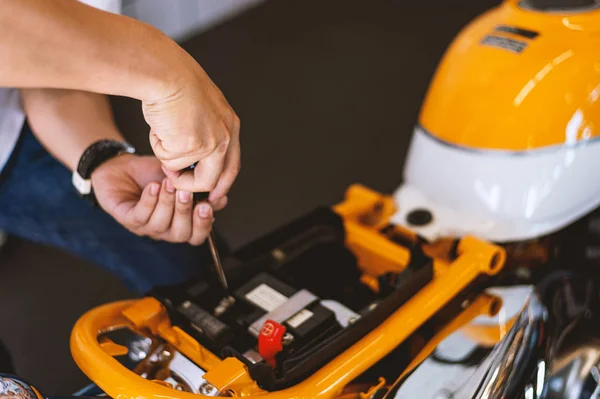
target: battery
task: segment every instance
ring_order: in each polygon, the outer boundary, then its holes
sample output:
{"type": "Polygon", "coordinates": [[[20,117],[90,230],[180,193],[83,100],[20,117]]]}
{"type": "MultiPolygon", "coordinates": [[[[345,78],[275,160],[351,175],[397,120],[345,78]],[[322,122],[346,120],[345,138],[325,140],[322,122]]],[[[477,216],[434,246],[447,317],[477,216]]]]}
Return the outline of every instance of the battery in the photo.
{"type": "Polygon", "coordinates": [[[320,298],[306,290],[298,290],[290,286],[268,273],[260,273],[233,293],[237,300],[245,303],[255,310],[243,317],[241,324],[247,326],[250,333],[257,337],[264,320],[270,319],[283,324],[287,330],[294,338],[294,346],[302,344],[334,326],[338,325],[334,312],[320,304],[320,298]]]}
{"type": "Polygon", "coordinates": [[[334,312],[318,303],[316,303],[302,310],[284,322],[288,332],[292,334],[297,341],[309,341],[316,337],[318,334],[331,327],[338,324],[334,312]]]}
{"type": "Polygon", "coordinates": [[[245,302],[263,313],[272,311],[287,301],[289,297],[295,294],[297,290],[282,282],[271,275],[266,273],[260,273],[237,290],[235,292],[236,299],[245,302]]]}

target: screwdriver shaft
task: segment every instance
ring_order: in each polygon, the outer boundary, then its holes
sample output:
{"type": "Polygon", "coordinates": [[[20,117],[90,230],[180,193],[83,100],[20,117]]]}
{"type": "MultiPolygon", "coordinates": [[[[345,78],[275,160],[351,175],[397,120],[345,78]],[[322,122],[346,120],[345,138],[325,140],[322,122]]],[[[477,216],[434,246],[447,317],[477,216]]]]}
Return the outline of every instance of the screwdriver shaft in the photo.
{"type": "Polygon", "coordinates": [[[220,282],[227,293],[229,291],[228,284],[218,251],[216,245],[214,233],[211,231],[208,237],[208,241],[210,249],[220,282]]]}
{"type": "MultiPolygon", "coordinates": [[[[216,244],[216,240],[212,229],[208,236],[208,242],[212,256],[213,260],[220,282],[224,289],[226,293],[229,293],[229,290],[227,281],[216,244]]],[[[207,201],[210,193],[206,192],[194,192],[193,195],[194,205],[202,201],[207,201]]],[[[194,171],[196,164],[194,164],[184,170],[185,171],[194,171]]]]}

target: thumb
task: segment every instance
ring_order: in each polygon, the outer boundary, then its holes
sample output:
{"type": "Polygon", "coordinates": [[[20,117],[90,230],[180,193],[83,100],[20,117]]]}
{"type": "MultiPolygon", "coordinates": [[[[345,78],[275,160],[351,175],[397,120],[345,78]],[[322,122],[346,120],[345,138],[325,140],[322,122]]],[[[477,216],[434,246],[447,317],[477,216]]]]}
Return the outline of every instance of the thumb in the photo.
{"type": "Polygon", "coordinates": [[[164,173],[178,190],[182,190],[192,192],[209,192],[213,190],[216,183],[212,184],[206,182],[206,179],[200,176],[199,169],[192,166],[180,171],[171,171],[164,164],[162,168],[164,173]]]}
{"type": "Polygon", "coordinates": [[[163,165],[162,169],[167,178],[169,179],[178,190],[182,190],[191,192],[195,192],[194,187],[194,182],[195,180],[194,175],[194,171],[191,169],[186,169],[179,171],[173,171],[168,169],[163,165]]]}

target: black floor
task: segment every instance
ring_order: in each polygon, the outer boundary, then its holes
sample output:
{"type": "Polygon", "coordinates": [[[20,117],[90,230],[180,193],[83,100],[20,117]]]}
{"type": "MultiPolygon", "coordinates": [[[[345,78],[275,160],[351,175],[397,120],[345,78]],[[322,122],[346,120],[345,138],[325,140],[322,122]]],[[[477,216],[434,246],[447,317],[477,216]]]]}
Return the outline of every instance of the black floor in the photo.
{"type": "MultiPolygon", "coordinates": [[[[271,0],[227,23],[185,42],[184,46],[200,62],[223,91],[242,119],[243,170],[230,196],[230,207],[217,216],[217,224],[235,248],[320,204],[333,204],[341,199],[347,186],[357,181],[388,194],[400,184],[403,158],[420,105],[432,74],[446,46],[464,24],[499,1],[489,0],[448,2],[440,0],[427,2],[336,0],[271,0]]],[[[51,394],[68,394],[81,387],[85,380],[70,358],[68,343],[70,329],[77,317],[92,306],[129,295],[116,280],[103,271],[63,253],[19,241],[0,254],[0,320],[11,322],[0,324],[0,335],[14,352],[19,373],[51,394]]],[[[136,102],[116,98],[115,103],[119,124],[134,144],[147,150],[147,129],[136,102]]]]}

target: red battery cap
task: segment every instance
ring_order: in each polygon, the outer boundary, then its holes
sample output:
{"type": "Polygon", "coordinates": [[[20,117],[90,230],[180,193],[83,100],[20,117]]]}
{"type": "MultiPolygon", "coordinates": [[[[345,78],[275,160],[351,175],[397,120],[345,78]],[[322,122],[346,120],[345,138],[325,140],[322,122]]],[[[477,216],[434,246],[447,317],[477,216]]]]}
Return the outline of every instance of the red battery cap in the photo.
{"type": "Polygon", "coordinates": [[[276,355],[283,350],[283,338],[286,332],[286,327],[272,320],[267,320],[262,327],[258,339],[258,349],[261,356],[272,368],[276,368],[276,355]]]}

